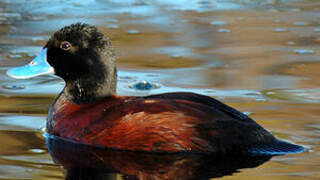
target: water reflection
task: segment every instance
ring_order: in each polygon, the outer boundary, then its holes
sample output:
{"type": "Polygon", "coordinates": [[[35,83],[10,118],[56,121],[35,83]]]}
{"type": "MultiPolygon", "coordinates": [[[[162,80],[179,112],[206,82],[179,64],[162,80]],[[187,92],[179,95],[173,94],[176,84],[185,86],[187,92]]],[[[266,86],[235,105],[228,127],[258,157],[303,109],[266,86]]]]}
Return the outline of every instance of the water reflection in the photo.
{"type": "Polygon", "coordinates": [[[66,171],[65,175],[67,179],[106,179],[115,180],[119,176],[118,173],[122,175],[122,179],[138,179],[142,180],[167,179],[205,179],[216,178],[232,174],[243,168],[251,168],[256,167],[270,160],[271,156],[263,156],[259,157],[249,156],[227,156],[216,154],[211,155],[191,154],[156,154],[137,152],[131,152],[97,148],[73,143],[57,137],[47,136],[47,147],[54,161],[59,164],[63,165],[66,171]]]}
{"type": "Polygon", "coordinates": [[[320,83],[319,79],[320,25],[318,21],[320,5],[319,1],[313,0],[161,0],[79,0],[0,0],[0,154],[0,179],[59,179],[63,178],[59,167],[51,164],[48,153],[39,154],[39,149],[45,150],[43,140],[35,137],[40,137],[39,128],[44,126],[48,108],[63,86],[61,80],[53,76],[43,76],[28,80],[13,80],[4,74],[9,67],[24,65],[37,55],[52,33],[63,26],[80,21],[96,25],[110,38],[117,52],[118,58],[119,76],[118,93],[122,95],[142,95],[178,91],[190,91],[215,97],[240,110],[250,112],[254,119],[281,138],[307,145],[312,147],[313,152],[294,155],[278,156],[257,169],[250,169],[224,178],[229,180],[250,179],[269,180],[320,179],[320,120],[320,83]],[[147,82],[160,87],[142,90],[131,87],[142,82],[145,87],[150,87],[147,82]],[[217,32],[227,28],[231,32],[217,32]]]}

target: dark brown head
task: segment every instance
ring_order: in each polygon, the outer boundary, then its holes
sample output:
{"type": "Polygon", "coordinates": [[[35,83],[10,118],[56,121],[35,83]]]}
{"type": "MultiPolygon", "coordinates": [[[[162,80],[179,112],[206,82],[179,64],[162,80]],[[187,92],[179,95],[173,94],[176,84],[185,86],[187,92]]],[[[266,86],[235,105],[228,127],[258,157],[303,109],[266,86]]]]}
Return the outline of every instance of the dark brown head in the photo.
{"type": "Polygon", "coordinates": [[[95,27],[87,24],[77,23],[65,27],[54,33],[45,46],[47,50],[47,61],[54,69],[55,74],[64,79],[66,83],[66,87],[64,91],[68,97],[76,103],[87,103],[96,100],[97,98],[101,98],[115,94],[116,88],[117,73],[116,68],[116,57],[110,42],[108,38],[95,27]]]}
{"type": "Polygon", "coordinates": [[[49,74],[53,72],[65,80],[66,86],[62,93],[70,100],[76,103],[88,103],[98,99],[114,95],[116,91],[117,70],[116,69],[116,57],[110,42],[104,34],[98,31],[96,27],[87,24],[77,23],[65,27],[54,33],[54,34],[43,48],[43,51],[35,59],[25,66],[12,68],[7,71],[8,75],[15,78],[22,79],[30,78],[38,75],[49,74]]]}
{"type": "Polygon", "coordinates": [[[93,79],[95,82],[99,76],[98,80],[109,77],[103,77],[108,75],[107,71],[114,71],[116,66],[115,64],[116,58],[110,42],[106,36],[97,30],[97,28],[87,24],[77,23],[65,27],[54,33],[54,34],[44,47],[47,48],[47,61],[54,69],[55,74],[63,78],[66,82],[78,80],[93,79]]]}

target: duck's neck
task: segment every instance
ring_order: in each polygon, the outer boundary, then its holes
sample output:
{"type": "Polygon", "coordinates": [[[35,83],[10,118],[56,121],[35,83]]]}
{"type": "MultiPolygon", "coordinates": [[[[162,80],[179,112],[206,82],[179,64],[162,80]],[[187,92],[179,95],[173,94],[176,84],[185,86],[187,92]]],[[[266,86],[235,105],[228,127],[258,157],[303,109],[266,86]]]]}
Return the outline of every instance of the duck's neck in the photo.
{"type": "Polygon", "coordinates": [[[62,93],[65,94],[66,98],[77,104],[85,104],[100,100],[101,99],[112,96],[116,94],[117,72],[115,67],[113,68],[108,68],[102,73],[93,72],[88,75],[88,76],[83,75],[82,74],[80,78],[71,80],[70,81],[66,81],[66,85],[62,93]]]}

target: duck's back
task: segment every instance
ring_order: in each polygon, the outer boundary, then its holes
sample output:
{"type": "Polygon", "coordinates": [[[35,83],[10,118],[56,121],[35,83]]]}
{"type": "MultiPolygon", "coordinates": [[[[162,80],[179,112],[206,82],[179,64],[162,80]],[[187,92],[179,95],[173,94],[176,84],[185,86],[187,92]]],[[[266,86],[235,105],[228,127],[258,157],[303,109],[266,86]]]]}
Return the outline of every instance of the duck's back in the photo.
{"type": "Polygon", "coordinates": [[[49,115],[48,122],[48,127],[49,133],[76,141],[82,143],[97,146],[136,151],[177,152],[182,151],[205,152],[246,152],[251,148],[263,145],[273,144],[276,140],[271,134],[256,123],[252,119],[240,112],[210,97],[192,93],[165,93],[167,94],[154,95],[143,97],[110,97],[95,103],[78,105],[71,102],[61,95],[51,109],[49,115]]]}

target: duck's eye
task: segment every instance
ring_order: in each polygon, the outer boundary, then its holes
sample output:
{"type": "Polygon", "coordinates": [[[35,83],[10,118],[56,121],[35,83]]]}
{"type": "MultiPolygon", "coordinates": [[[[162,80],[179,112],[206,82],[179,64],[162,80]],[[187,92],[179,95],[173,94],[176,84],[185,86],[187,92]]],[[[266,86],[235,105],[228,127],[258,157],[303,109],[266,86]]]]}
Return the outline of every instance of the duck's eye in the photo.
{"type": "Polygon", "coordinates": [[[62,41],[64,42],[61,42],[60,47],[62,50],[66,51],[70,50],[72,46],[70,42],[66,41],[62,41]]]}

